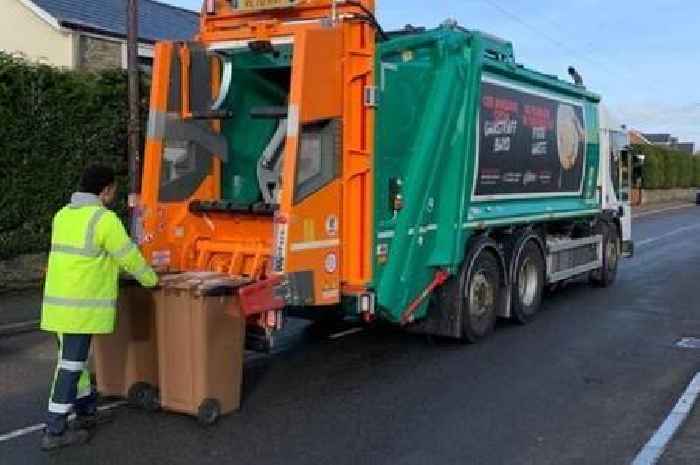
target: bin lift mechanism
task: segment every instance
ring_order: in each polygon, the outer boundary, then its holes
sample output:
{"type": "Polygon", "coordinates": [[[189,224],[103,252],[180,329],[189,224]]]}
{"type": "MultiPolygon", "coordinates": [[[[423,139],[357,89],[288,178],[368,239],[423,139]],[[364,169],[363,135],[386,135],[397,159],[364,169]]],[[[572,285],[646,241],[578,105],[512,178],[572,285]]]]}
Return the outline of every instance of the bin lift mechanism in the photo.
{"type": "MultiPolygon", "coordinates": [[[[233,63],[227,50],[220,50],[213,46],[204,51],[184,42],[179,50],[181,81],[181,111],[179,115],[169,114],[165,123],[165,135],[174,139],[183,133],[210,149],[211,153],[223,162],[228,162],[228,150],[226,141],[196,120],[219,120],[232,117],[232,112],[222,108],[230,93],[233,77],[233,63]],[[221,65],[221,78],[216,99],[207,110],[193,109],[190,97],[191,75],[191,53],[195,51],[217,57],[221,65]]],[[[259,118],[274,118],[278,120],[277,127],[257,163],[257,179],[264,203],[268,205],[279,205],[281,193],[280,188],[284,149],[288,126],[287,107],[262,107],[251,109],[251,116],[259,118]]],[[[273,275],[264,280],[240,288],[241,308],[248,317],[266,313],[275,315],[287,305],[293,284],[282,275],[273,275]]],[[[384,41],[388,39],[373,13],[360,2],[353,0],[332,0],[331,22],[335,23],[340,19],[361,19],[370,22],[384,41]],[[365,14],[338,14],[339,5],[359,7],[365,14]]],[[[434,289],[443,284],[450,274],[439,269],[430,285],[407,307],[401,324],[407,324],[413,321],[413,314],[434,289]]],[[[358,303],[358,312],[368,319],[374,319],[374,299],[362,294],[358,303]]],[[[262,53],[273,51],[271,42],[267,40],[250,40],[239,48],[246,47],[252,51],[262,53]]],[[[216,15],[216,0],[206,0],[207,15],[216,15]]],[[[288,7],[297,5],[298,0],[290,0],[288,7]]],[[[278,315],[274,320],[280,320],[278,315]]]]}

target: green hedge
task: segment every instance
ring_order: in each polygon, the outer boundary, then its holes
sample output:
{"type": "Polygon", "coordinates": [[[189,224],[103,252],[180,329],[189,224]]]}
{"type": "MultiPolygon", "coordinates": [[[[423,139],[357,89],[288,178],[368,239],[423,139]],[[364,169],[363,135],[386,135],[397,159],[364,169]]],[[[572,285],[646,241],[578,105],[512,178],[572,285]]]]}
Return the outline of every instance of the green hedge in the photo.
{"type": "MultiPolygon", "coordinates": [[[[127,118],[127,79],[122,71],[91,73],[61,70],[44,65],[34,64],[0,53],[0,174],[0,258],[7,258],[20,254],[47,250],[50,238],[51,219],[57,210],[68,202],[71,192],[76,190],[82,168],[91,163],[104,163],[114,167],[120,175],[122,194],[126,190],[127,118]]],[[[121,195],[116,209],[123,214],[125,196],[121,195]]]]}
{"type": "Polygon", "coordinates": [[[634,152],[646,156],[642,169],[642,184],[644,189],[662,189],[683,188],[700,187],[700,157],[692,156],[685,153],[651,145],[633,145],[634,152]]]}

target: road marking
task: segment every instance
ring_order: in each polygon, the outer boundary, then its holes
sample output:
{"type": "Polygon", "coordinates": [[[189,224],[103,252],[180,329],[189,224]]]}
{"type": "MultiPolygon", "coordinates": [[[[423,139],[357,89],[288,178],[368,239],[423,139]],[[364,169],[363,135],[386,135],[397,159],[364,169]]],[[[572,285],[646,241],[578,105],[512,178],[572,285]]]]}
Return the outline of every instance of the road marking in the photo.
{"type": "Polygon", "coordinates": [[[673,409],[663,423],[638,454],[631,465],[652,465],[656,464],[664,452],[677,430],[682,426],[700,394],[700,373],[697,373],[673,409]]]}
{"type": "Polygon", "coordinates": [[[636,242],[636,247],[642,247],[659,241],[682,232],[691,230],[700,229],[700,225],[692,225],[690,226],[685,226],[656,237],[647,239],[642,241],[636,242]]]}
{"type": "Polygon", "coordinates": [[[665,212],[688,208],[695,206],[695,204],[685,204],[683,205],[677,206],[660,209],[651,211],[642,212],[637,214],[633,214],[633,218],[639,218],[665,212]]]}
{"type": "MultiPolygon", "coordinates": [[[[19,429],[0,435],[0,443],[4,442],[39,431],[43,431],[46,426],[45,422],[38,424],[19,429]]],[[[107,404],[97,408],[101,411],[108,410],[122,406],[126,404],[126,401],[118,401],[113,403],[107,404]]],[[[71,420],[76,416],[73,414],[69,416],[69,420],[71,420]]]]}
{"type": "Polygon", "coordinates": [[[677,347],[685,349],[700,349],[700,338],[694,337],[685,337],[681,339],[676,343],[677,347]]]}
{"type": "Polygon", "coordinates": [[[330,335],[328,338],[332,340],[335,340],[349,335],[358,333],[364,331],[364,328],[358,327],[356,328],[352,328],[345,331],[344,331],[330,335]]]}

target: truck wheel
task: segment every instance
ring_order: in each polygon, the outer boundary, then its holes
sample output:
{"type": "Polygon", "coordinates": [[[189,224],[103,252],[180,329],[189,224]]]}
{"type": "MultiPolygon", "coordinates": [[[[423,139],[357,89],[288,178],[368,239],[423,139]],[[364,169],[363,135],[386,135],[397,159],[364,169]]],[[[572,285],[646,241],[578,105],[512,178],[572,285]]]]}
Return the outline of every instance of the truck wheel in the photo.
{"type": "Polygon", "coordinates": [[[515,274],[512,286],[512,319],[521,324],[525,324],[531,321],[540,309],[543,293],[545,277],[545,263],[539,248],[533,240],[528,240],[520,246],[514,257],[515,261],[515,274]]]}
{"type": "Polygon", "coordinates": [[[487,336],[493,331],[497,317],[497,311],[500,297],[501,277],[499,263],[497,257],[491,252],[487,250],[482,250],[473,262],[471,269],[465,268],[461,281],[461,297],[463,301],[462,312],[462,335],[465,342],[475,343],[487,336]]]}
{"type": "Polygon", "coordinates": [[[614,283],[616,279],[620,253],[620,239],[615,226],[608,223],[603,223],[598,233],[603,235],[603,265],[600,269],[592,271],[589,276],[589,280],[596,286],[605,288],[610,286],[614,283]]]}

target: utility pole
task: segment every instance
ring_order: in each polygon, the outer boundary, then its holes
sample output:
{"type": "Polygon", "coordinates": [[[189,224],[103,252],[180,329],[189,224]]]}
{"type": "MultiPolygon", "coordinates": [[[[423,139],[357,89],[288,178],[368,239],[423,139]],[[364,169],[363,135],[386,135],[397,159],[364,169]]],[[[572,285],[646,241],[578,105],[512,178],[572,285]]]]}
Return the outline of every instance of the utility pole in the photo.
{"type": "Polygon", "coordinates": [[[141,160],[140,109],[140,85],[138,63],[138,0],[127,0],[127,50],[129,117],[128,126],[128,160],[129,182],[129,202],[130,212],[136,205],[136,196],[140,193],[141,183],[141,160]]]}

